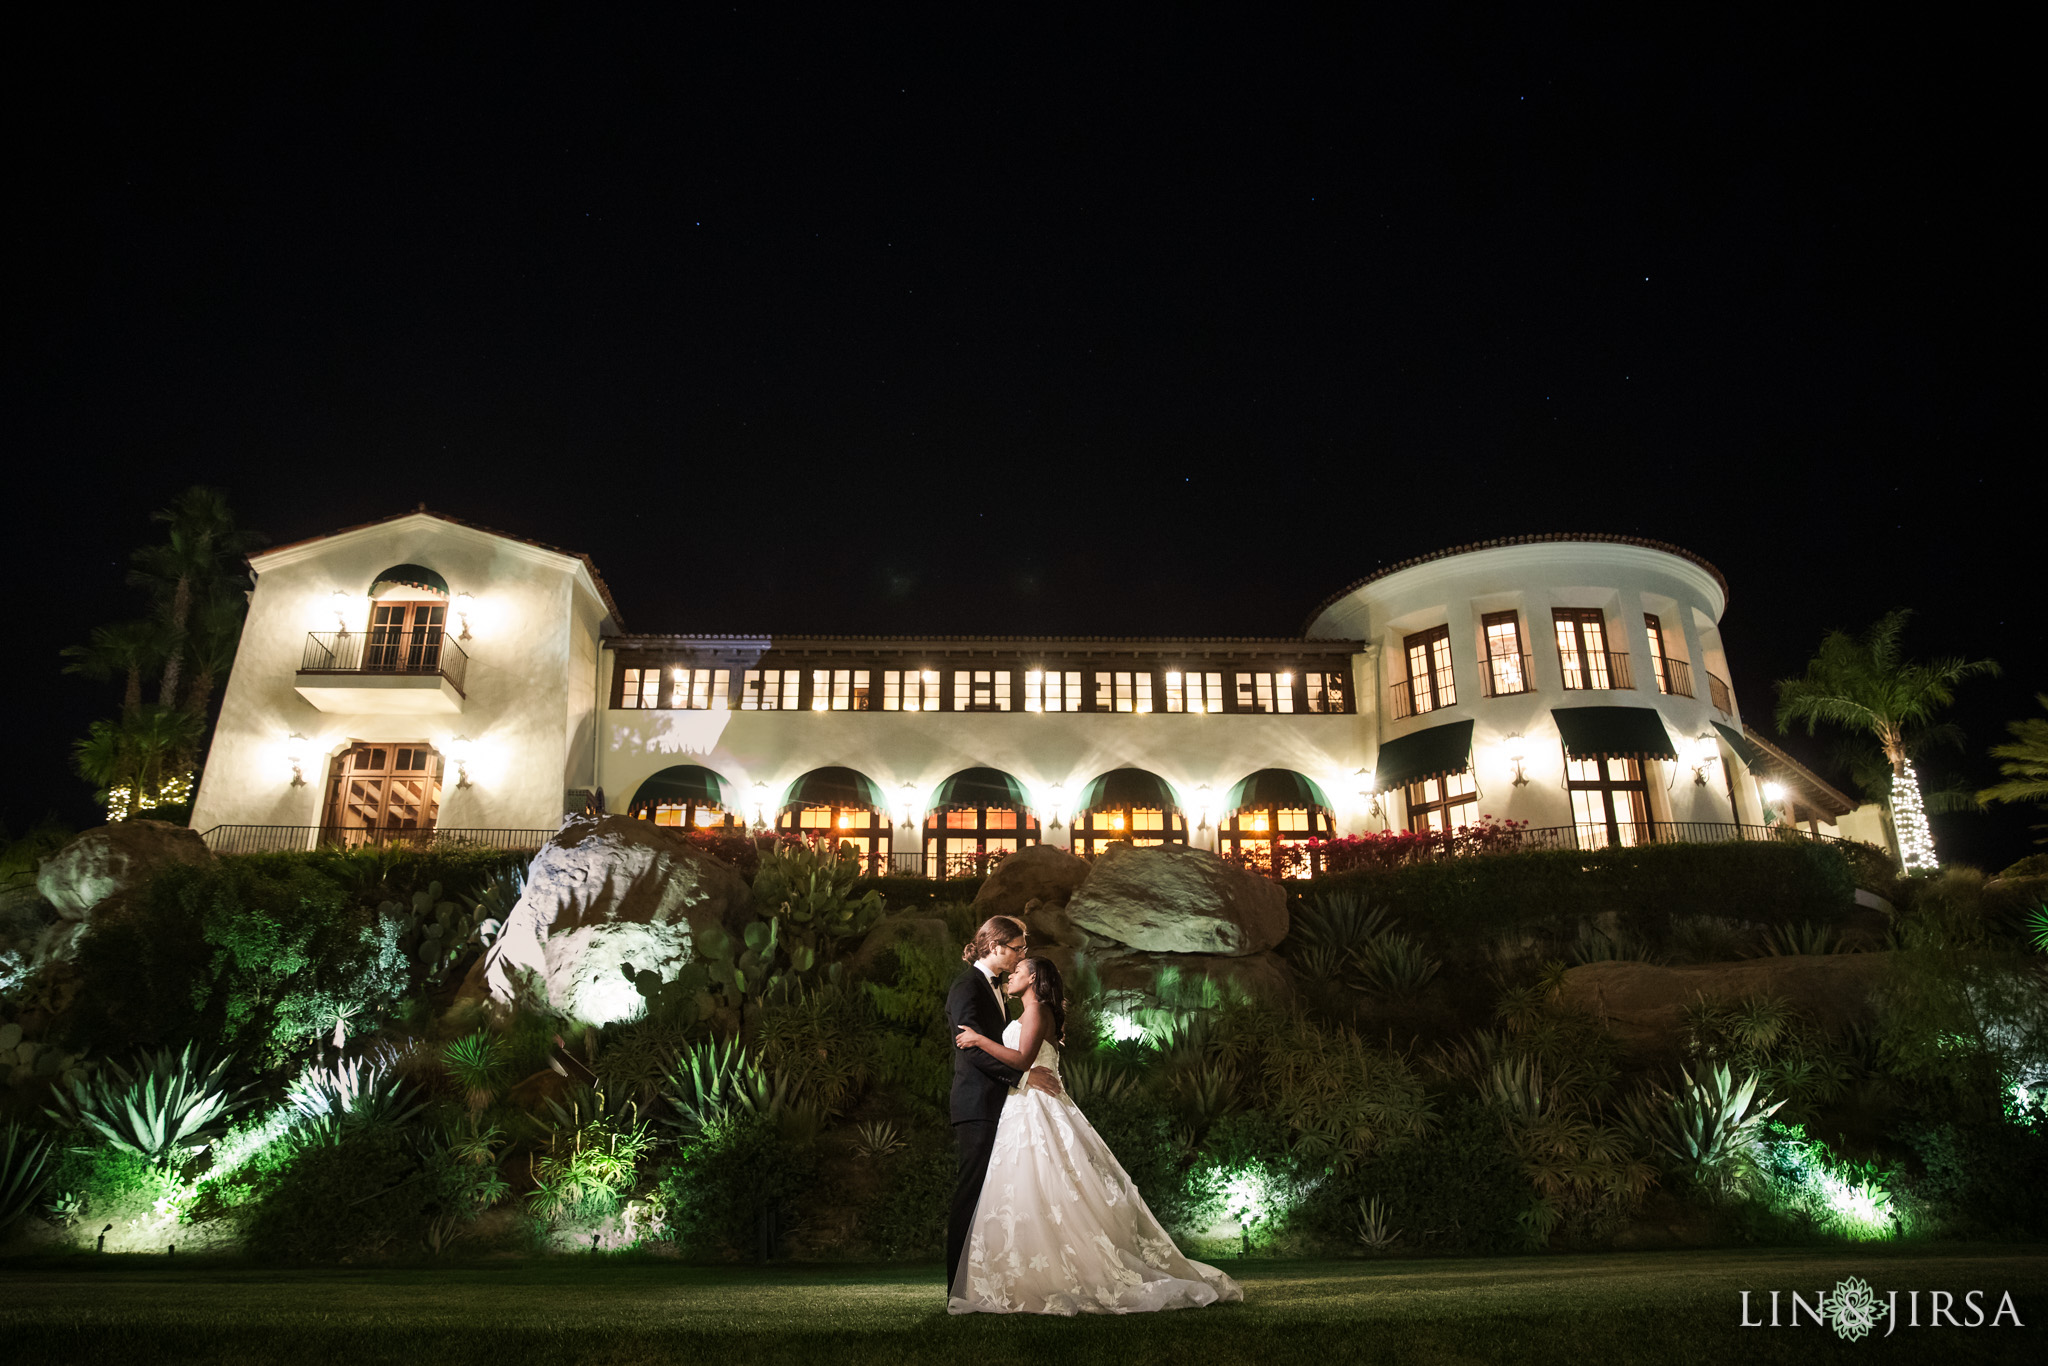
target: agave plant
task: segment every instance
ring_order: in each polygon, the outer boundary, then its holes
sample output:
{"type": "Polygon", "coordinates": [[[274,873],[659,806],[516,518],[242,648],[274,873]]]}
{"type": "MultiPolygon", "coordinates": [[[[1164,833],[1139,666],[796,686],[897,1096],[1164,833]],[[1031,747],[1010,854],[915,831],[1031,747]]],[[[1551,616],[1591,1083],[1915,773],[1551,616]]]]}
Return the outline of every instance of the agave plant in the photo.
{"type": "Polygon", "coordinates": [[[1369,1252],[1380,1254],[1391,1250],[1399,1240],[1399,1232],[1389,1228],[1387,1213],[1380,1197],[1376,1195],[1368,1199],[1361,1198],[1357,1203],[1358,1211],[1357,1232],[1358,1240],[1369,1252]]]}
{"type": "Polygon", "coordinates": [[[288,1088],[284,1104],[297,1115],[302,1126],[331,1135],[346,1127],[376,1123],[403,1124],[419,1113],[424,1103],[383,1058],[366,1058],[307,1068],[288,1088]]]}
{"type": "Polygon", "coordinates": [[[490,1033],[480,1030],[476,1033],[446,1044],[442,1050],[442,1062],[452,1080],[464,1091],[471,1112],[483,1111],[495,1100],[498,1085],[502,1081],[506,1066],[501,1047],[490,1033]]]}
{"type": "Polygon", "coordinates": [[[202,1147],[225,1131],[232,1116],[249,1102],[247,1088],[231,1087],[224,1078],[231,1059],[207,1060],[192,1043],[179,1052],[164,1049],[138,1055],[132,1072],[111,1061],[93,1077],[73,1080],[66,1090],[56,1093],[57,1107],[48,1112],[66,1126],[85,1130],[119,1150],[157,1162],[166,1161],[179,1150],[202,1147]]]}
{"type": "Polygon", "coordinates": [[[749,1109],[771,1109],[778,1098],[759,1064],[734,1040],[700,1042],[680,1052],[663,1088],[673,1113],[664,1120],[689,1136],[721,1122],[745,1104],[749,1109]]]}
{"type": "Polygon", "coordinates": [[[1084,1059],[1076,1059],[1062,1063],[1061,1078],[1064,1090],[1076,1104],[1084,1107],[1098,1102],[1117,1103],[1136,1094],[1139,1082],[1137,1074],[1127,1069],[1084,1059]]]}
{"type": "Polygon", "coordinates": [[[1772,927],[1763,937],[1762,948],[1766,956],[1793,956],[1835,954],[1843,950],[1839,935],[1834,927],[1806,921],[1772,927]]]}
{"type": "Polygon", "coordinates": [[[856,1155],[868,1159],[880,1158],[904,1147],[905,1143],[898,1125],[888,1121],[868,1121],[857,1125],[856,1155]]]}
{"type": "Polygon", "coordinates": [[[4,1232],[38,1203],[50,1176],[49,1159],[52,1145],[49,1137],[32,1133],[11,1122],[0,1133],[0,1232],[4,1232]]]}
{"type": "Polygon", "coordinates": [[[1432,980],[1440,968],[1440,963],[1423,949],[1419,943],[1404,933],[1390,932],[1381,935],[1355,955],[1367,982],[1380,991],[1397,994],[1419,991],[1432,980]]]}
{"type": "Polygon", "coordinates": [[[1737,1085],[1726,1065],[1717,1065],[1697,1079],[1684,1070],[1684,1086],[1663,1105],[1649,1137],[1680,1170],[1711,1181],[1726,1181],[1740,1164],[1750,1158],[1763,1135],[1763,1126],[1784,1102],[1759,1103],[1756,1095],[1760,1078],[1751,1072],[1737,1085]]]}

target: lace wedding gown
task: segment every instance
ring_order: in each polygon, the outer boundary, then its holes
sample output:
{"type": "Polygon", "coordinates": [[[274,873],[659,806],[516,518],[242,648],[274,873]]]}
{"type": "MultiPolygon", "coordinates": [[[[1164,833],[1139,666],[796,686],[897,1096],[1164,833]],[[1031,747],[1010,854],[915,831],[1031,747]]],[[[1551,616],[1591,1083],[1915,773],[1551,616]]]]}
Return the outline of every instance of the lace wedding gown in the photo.
{"type": "MultiPolygon", "coordinates": [[[[1150,1211],[1120,1164],[1071,1099],[1023,1086],[1012,1091],[1002,1111],[983,1190],[970,1227],[969,1245],[950,1292],[949,1313],[1131,1313],[1201,1306],[1244,1298],[1239,1284],[1215,1268],[1184,1258],[1150,1211]]],[[[1058,1072],[1058,1051],[1049,1041],[1042,1045],[1036,1064],[1058,1072]]],[[[1007,1048],[1019,1046],[1022,1021],[1010,1023],[1002,1039],[1007,1048]]]]}

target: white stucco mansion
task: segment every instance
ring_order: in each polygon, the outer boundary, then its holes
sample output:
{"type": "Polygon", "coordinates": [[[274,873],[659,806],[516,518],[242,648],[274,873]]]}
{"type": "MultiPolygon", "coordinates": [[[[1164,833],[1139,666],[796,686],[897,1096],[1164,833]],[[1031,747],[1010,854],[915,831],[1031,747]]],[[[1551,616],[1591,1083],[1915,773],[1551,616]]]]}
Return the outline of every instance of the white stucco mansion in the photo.
{"type": "Polygon", "coordinates": [[[1743,727],[1719,630],[1728,584],[1712,564],[1674,545],[1615,535],[1536,535],[1452,548],[1376,571],[1321,603],[1298,638],[738,636],[624,633],[614,599],[589,558],[422,510],[255,554],[255,590],[191,821],[218,850],[460,834],[513,847],[538,844],[567,813],[600,805],[666,823],[834,835],[895,871],[943,874],[988,854],[1046,840],[1087,854],[1114,840],[1192,842],[1232,854],[1339,833],[1456,827],[1486,816],[1529,823],[1533,840],[1587,847],[1655,839],[1738,839],[1776,821],[1888,845],[1881,816],[1838,793],[1743,727]]]}

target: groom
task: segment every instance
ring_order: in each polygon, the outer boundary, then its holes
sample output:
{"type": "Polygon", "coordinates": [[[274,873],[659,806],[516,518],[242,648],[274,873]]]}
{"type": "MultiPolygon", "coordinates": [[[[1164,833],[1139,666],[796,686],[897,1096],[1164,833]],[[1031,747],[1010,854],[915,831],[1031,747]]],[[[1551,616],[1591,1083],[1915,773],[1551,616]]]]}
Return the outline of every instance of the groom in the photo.
{"type": "MultiPolygon", "coordinates": [[[[958,1179],[949,1222],[948,1256],[949,1290],[965,1252],[971,1221],[983,1186],[1005,1097],[1027,1075],[1003,1064],[979,1048],[955,1049],[950,1112],[959,1149],[958,1179]]],[[[969,1026],[991,1039],[1000,1039],[1007,1022],[1007,1011],[997,991],[997,980],[1016,966],[1026,950],[1026,926],[1011,917],[999,916],[986,920],[961,954],[968,964],[949,991],[946,1013],[953,1032],[969,1026]]],[[[1034,1066],[1028,1074],[1030,1083],[1054,1095],[1061,1093],[1057,1076],[1048,1069],[1034,1066]]]]}

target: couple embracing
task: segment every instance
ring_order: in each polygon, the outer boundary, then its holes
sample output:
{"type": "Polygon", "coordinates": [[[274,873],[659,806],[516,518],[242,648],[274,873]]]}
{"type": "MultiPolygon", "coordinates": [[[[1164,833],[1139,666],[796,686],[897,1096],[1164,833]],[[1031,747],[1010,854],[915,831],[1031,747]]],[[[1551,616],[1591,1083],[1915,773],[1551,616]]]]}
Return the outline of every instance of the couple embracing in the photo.
{"type": "Polygon", "coordinates": [[[952,987],[946,1007],[957,1047],[950,1108],[961,1161],[949,1227],[949,1312],[1128,1313],[1201,1306],[1243,1299],[1240,1287],[1220,1270],[1182,1257],[1117,1160],[1062,1088],[1058,1070],[1065,1023],[1064,985],[1053,962],[1026,955],[1025,925],[1001,915],[985,922],[962,954],[968,965],[952,987]],[[1020,1018],[1008,1024],[1004,993],[1023,1004],[1020,1018]]]}

